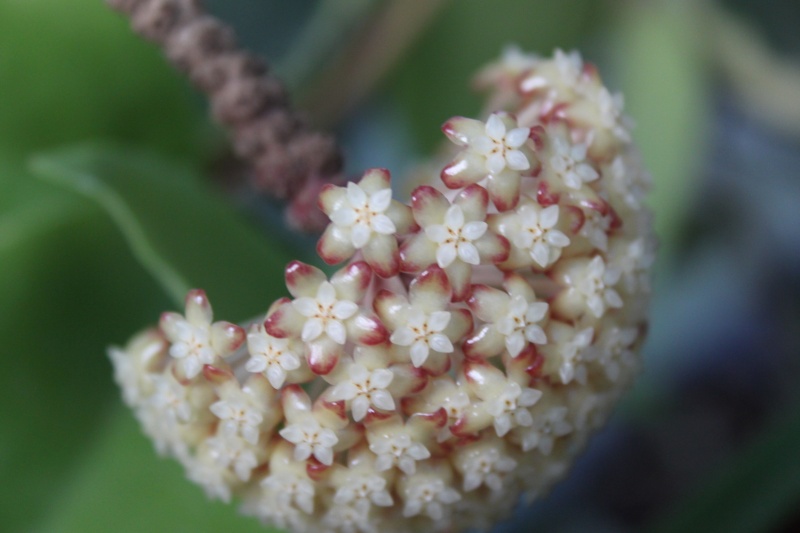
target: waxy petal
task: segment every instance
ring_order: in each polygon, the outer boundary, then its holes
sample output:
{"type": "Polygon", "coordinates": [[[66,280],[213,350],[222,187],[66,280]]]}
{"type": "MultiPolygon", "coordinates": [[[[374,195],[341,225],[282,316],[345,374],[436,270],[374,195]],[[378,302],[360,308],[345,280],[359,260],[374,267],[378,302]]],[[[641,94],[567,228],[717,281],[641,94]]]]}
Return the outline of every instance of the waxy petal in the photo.
{"type": "Polygon", "coordinates": [[[303,297],[316,297],[319,286],[328,279],[321,270],[311,265],[306,264],[299,261],[293,261],[286,266],[285,275],[286,285],[291,295],[296,298],[303,297]]]}
{"type": "Polygon", "coordinates": [[[421,226],[426,227],[435,224],[442,224],[446,213],[450,206],[450,202],[437,190],[430,186],[423,185],[417,188],[413,191],[411,196],[413,216],[416,222],[421,226]]]}

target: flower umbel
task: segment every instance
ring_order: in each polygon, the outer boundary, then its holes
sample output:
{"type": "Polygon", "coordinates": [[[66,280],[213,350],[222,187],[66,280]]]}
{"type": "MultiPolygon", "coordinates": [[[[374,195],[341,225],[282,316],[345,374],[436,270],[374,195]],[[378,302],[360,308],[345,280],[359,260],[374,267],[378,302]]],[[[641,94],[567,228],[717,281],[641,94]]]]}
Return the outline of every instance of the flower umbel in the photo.
{"type": "Polygon", "coordinates": [[[620,100],[603,87],[597,71],[572,52],[547,59],[514,51],[482,71],[479,82],[489,92],[493,112],[483,121],[455,116],[442,127],[453,148],[449,164],[438,162],[438,178],[413,189],[409,206],[392,199],[389,171],[373,168],[345,186],[321,185],[318,206],[330,222],[316,248],[327,264],[345,263],[334,275],[295,260],[285,268],[285,282],[290,296],[272,303],[247,329],[213,319],[210,303],[201,289],[188,293],[184,314],[163,313],[159,325],[108,351],[124,398],[159,452],[176,458],[210,498],[241,500],[243,512],[293,532],[457,531],[488,526],[509,512],[521,494],[538,498],[562,477],[588,435],[604,422],[617,398],[637,374],[655,249],[650,218],[642,200],[648,181],[631,140],[620,100]]]}

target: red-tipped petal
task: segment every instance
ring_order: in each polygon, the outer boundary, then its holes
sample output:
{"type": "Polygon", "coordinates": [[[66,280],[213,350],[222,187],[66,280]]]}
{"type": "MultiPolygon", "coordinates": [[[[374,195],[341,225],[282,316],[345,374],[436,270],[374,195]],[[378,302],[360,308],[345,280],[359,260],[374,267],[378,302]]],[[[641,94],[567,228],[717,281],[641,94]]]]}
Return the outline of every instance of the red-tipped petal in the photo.
{"type": "Polygon", "coordinates": [[[445,198],[443,194],[431,186],[424,185],[416,188],[412,193],[411,199],[413,215],[416,222],[423,227],[436,224],[441,224],[444,219],[445,214],[451,203],[445,198]]]}
{"type": "Polygon", "coordinates": [[[202,289],[192,289],[187,294],[185,301],[185,316],[187,321],[193,324],[210,324],[213,319],[213,314],[211,306],[206,294],[202,289]]]}
{"type": "Polygon", "coordinates": [[[373,168],[367,170],[357,184],[367,193],[373,193],[391,187],[391,175],[389,170],[384,168],[373,168]]]}
{"type": "Polygon", "coordinates": [[[470,185],[457,195],[453,203],[461,207],[467,221],[485,221],[486,215],[489,199],[489,195],[487,190],[479,185],[470,185]]]}
{"type": "Polygon", "coordinates": [[[480,135],[483,135],[485,131],[485,126],[483,122],[474,119],[458,116],[451,118],[444,123],[441,128],[444,134],[453,142],[458,145],[463,146],[467,145],[471,140],[480,135]]]}
{"type": "Polygon", "coordinates": [[[444,270],[437,265],[431,265],[424,270],[411,282],[409,290],[411,304],[420,308],[427,313],[444,310],[450,302],[452,295],[452,289],[448,278],[444,270]]]}
{"type": "Polygon", "coordinates": [[[537,201],[543,208],[558,203],[560,199],[560,194],[552,191],[548,182],[542,179],[537,190],[537,201]]]}
{"type": "Polygon", "coordinates": [[[374,346],[385,342],[389,338],[389,334],[383,323],[376,317],[361,313],[359,313],[346,322],[348,338],[357,343],[368,346],[374,346]]]}
{"type": "Polygon", "coordinates": [[[342,347],[326,337],[324,339],[309,343],[306,356],[309,367],[311,371],[318,375],[326,375],[333,371],[339,361],[342,354],[342,347]]]}
{"type": "Polygon", "coordinates": [[[328,215],[340,207],[346,200],[346,188],[337,186],[329,183],[323,186],[318,197],[318,205],[321,211],[328,215]]]}
{"type": "Polygon", "coordinates": [[[453,291],[452,302],[464,301],[469,295],[470,289],[469,283],[472,271],[471,266],[457,259],[450,265],[445,270],[453,291]]]}
{"type": "Polygon", "coordinates": [[[413,235],[403,243],[399,250],[401,264],[400,268],[402,272],[418,272],[435,263],[437,246],[422,232],[413,235]]]}
{"type": "Polygon", "coordinates": [[[211,328],[211,344],[214,349],[220,356],[225,357],[230,355],[237,351],[246,339],[246,334],[245,330],[237,325],[227,322],[221,321],[213,324],[211,328]]]}
{"type": "Polygon", "coordinates": [[[520,173],[507,169],[495,176],[491,176],[488,182],[489,193],[492,201],[496,208],[501,212],[510,210],[515,208],[519,202],[520,198],[520,194],[521,178],[520,173]]]}
{"type": "Polygon", "coordinates": [[[471,333],[474,324],[472,314],[468,309],[460,308],[455,309],[451,309],[451,318],[450,322],[443,332],[453,342],[457,344],[459,340],[464,338],[471,333]]]}
{"type": "Polygon", "coordinates": [[[328,264],[337,264],[351,257],[355,251],[350,240],[344,238],[339,230],[332,224],[330,224],[318,241],[316,248],[318,255],[328,264]]]}
{"type": "Polygon", "coordinates": [[[274,337],[282,338],[293,337],[299,337],[301,332],[305,318],[297,312],[290,301],[286,300],[267,316],[264,325],[266,332],[274,337]]]}
{"type": "Polygon", "coordinates": [[[373,272],[369,265],[364,261],[357,261],[336,272],[331,278],[331,282],[336,288],[337,297],[340,299],[357,302],[362,300],[372,280],[373,272]]]}
{"type": "Polygon", "coordinates": [[[486,358],[495,356],[503,351],[505,338],[497,332],[495,328],[490,325],[484,325],[464,342],[462,347],[466,356],[470,358],[486,358]]]}
{"type": "Polygon", "coordinates": [[[396,237],[393,235],[384,235],[378,234],[373,236],[367,244],[362,250],[363,255],[365,260],[377,275],[383,278],[388,278],[394,276],[399,273],[400,265],[400,257],[396,237]]]}
{"type": "Polygon", "coordinates": [[[488,232],[474,242],[483,262],[493,263],[496,264],[507,260],[509,256],[511,246],[509,241],[504,237],[492,232],[488,232]]]}
{"type": "Polygon", "coordinates": [[[305,297],[312,297],[316,296],[319,285],[327,279],[324,273],[319,269],[311,265],[306,264],[299,261],[293,261],[286,266],[285,273],[286,286],[294,298],[305,297]]]}
{"type": "Polygon", "coordinates": [[[383,323],[387,325],[392,331],[404,324],[404,318],[403,314],[408,305],[408,301],[404,298],[386,289],[382,289],[376,295],[373,302],[373,307],[383,323]]]}
{"type": "Polygon", "coordinates": [[[311,413],[311,401],[307,393],[298,385],[287,385],[281,391],[280,400],[281,406],[288,420],[294,420],[300,417],[311,413]]]}
{"type": "Polygon", "coordinates": [[[471,151],[467,151],[460,154],[440,172],[440,177],[447,187],[453,189],[459,189],[476,183],[486,177],[487,173],[484,161],[478,156],[471,151]]]}

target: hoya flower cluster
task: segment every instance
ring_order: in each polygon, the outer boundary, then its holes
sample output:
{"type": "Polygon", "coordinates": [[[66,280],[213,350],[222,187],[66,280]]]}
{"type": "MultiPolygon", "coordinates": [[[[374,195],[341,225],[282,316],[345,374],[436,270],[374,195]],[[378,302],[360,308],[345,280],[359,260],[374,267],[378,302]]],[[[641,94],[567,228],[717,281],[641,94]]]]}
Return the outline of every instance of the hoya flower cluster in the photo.
{"type": "Polygon", "coordinates": [[[392,199],[389,171],[374,168],[345,187],[329,185],[320,192],[319,207],[331,220],[317,247],[325,263],[342,265],[330,278],[314,266],[293,261],[284,272],[289,294],[246,330],[228,322],[214,322],[207,295],[197,289],[188,295],[184,314],[164,313],[158,327],[136,336],[125,349],[110,350],[122,393],[160,452],[176,457],[210,497],[227,501],[237,497],[246,513],[294,532],[365,532],[450,531],[491,524],[511,510],[521,496],[536,498],[562,477],[592,431],[599,427],[638,369],[654,247],[649,214],[641,200],[649,185],[631,141],[620,98],[607,92],[594,68],[574,53],[544,59],[512,51],[478,75],[494,107],[485,122],[456,116],[442,126],[454,146],[453,158],[433,178],[413,191],[409,206],[392,199]]]}

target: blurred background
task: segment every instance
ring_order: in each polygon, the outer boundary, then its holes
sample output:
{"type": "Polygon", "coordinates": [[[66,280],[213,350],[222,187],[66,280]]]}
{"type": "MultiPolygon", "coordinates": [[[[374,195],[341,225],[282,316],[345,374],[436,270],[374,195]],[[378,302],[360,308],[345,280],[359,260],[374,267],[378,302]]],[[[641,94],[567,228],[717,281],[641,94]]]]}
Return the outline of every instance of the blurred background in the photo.
{"type": "MultiPolygon", "coordinates": [[[[382,165],[399,177],[434,151],[441,140],[439,125],[450,116],[479,114],[481,98],[469,90],[470,76],[511,42],[542,55],[574,47],[599,67],[607,86],[625,93],[627,111],[638,123],[634,134],[656,183],[651,199],[661,243],[644,374],[566,480],[548,498],[519,512],[496,532],[647,531],[795,531],[800,529],[800,36],[800,2],[786,0],[650,1],[539,0],[295,0],[208,0],[209,9],[235,27],[243,44],[267,57],[312,120],[339,135],[351,172],[382,165]]],[[[178,465],[158,458],[120,401],[105,352],[174,307],[171,290],[183,282],[206,288],[219,316],[238,321],[262,312],[272,299],[283,294],[281,268],[292,257],[310,257],[313,243],[276,230],[277,207],[227,179],[230,156],[223,134],[207,122],[204,100],[168,67],[156,49],[132,36],[127,23],[97,0],[0,0],[0,427],[0,530],[11,532],[136,532],[265,531],[254,520],[238,517],[234,508],[206,501],[200,489],[185,481],[178,465]]]]}

